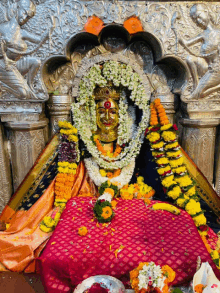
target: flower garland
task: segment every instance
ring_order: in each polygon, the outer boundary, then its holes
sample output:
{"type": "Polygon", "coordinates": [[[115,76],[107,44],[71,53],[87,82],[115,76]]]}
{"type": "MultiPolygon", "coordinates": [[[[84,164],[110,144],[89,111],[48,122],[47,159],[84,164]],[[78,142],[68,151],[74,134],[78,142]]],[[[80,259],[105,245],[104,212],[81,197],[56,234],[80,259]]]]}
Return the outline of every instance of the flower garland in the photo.
{"type": "MultiPolygon", "coordinates": [[[[149,109],[148,102],[150,97],[145,97],[144,86],[138,74],[128,65],[115,61],[108,61],[100,65],[95,65],[91,67],[87,75],[82,78],[79,88],[79,95],[77,99],[77,102],[72,105],[74,120],[81,137],[90,153],[96,160],[99,166],[104,169],[111,170],[118,169],[128,165],[131,160],[134,159],[139,152],[144,138],[144,130],[146,129],[149,119],[149,109]],[[143,113],[141,121],[129,142],[129,144],[124,147],[123,150],[116,158],[110,157],[106,161],[106,156],[101,153],[94,144],[92,138],[92,131],[96,130],[96,126],[94,126],[95,121],[94,98],[93,92],[96,86],[104,87],[110,80],[116,87],[121,85],[128,88],[131,92],[130,99],[141,109],[143,113]]],[[[126,128],[131,124],[128,119],[123,119],[123,114],[125,110],[127,113],[127,107],[126,103],[120,103],[119,114],[119,118],[121,119],[119,132],[118,143],[120,145],[124,142],[128,143],[128,138],[123,136],[122,133],[127,133],[126,128]]],[[[129,115],[126,116],[130,119],[129,115]]]]}
{"type": "Polygon", "coordinates": [[[132,288],[135,290],[135,293],[140,293],[155,292],[155,290],[156,289],[158,293],[168,293],[168,288],[169,290],[168,283],[169,283],[173,282],[175,278],[175,271],[171,270],[173,269],[167,265],[165,265],[161,268],[158,264],[158,266],[153,262],[147,263],[149,262],[143,262],[139,264],[137,268],[136,268],[130,272],[130,279],[132,288]]]}
{"type": "Polygon", "coordinates": [[[176,132],[177,128],[176,125],[171,125],[164,109],[159,99],[157,99],[150,105],[151,113],[150,121],[151,125],[146,131],[146,137],[149,141],[151,146],[152,154],[157,164],[157,171],[160,176],[162,184],[167,195],[174,200],[179,207],[184,208],[190,214],[199,230],[200,234],[203,233],[202,227],[206,226],[207,221],[201,208],[195,184],[190,176],[184,163],[179,144],[177,140],[176,132]]]}
{"type": "Polygon", "coordinates": [[[155,190],[151,187],[144,183],[144,179],[142,176],[138,176],[140,177],[137,177],[137,183],[133,184],[126,185],[121,189],[120,190],[120,195],[122,199],[128,200],[132,200],[133,198],[142,199],[143,199],[146,205],[150,204],[150,201],[155,193],[155,190]]]}
{"type": "Polygon", "coordinates": [[[77,128],[73,127],[71,123],[66,121],[59,121],[58,126],[59,124],[60,129],[61,139],[59,152],[58,163],[58,175],[56,176],[55,187],[55,200],[54,204],[55,208],[51,216],[45,216],[40,225],[40,229],[45,232],[49,232],[53,231],[59,221],[61,214],[65,207],[67,202],[71,197],[73,183],[75,179],[75,177],[77,166],[77,162],[79,162],[79,152],[78,145],[77,128]]]}

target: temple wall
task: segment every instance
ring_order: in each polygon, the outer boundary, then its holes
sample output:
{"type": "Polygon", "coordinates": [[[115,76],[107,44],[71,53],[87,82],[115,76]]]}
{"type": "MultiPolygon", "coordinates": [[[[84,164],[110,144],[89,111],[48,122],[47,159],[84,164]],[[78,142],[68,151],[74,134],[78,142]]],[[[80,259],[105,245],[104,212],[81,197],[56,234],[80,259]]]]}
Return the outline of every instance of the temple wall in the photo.
{"type": "MultiPolygon", "coordinates": [[[[75,36],[84,31],[84,27],[89,17],[96,15],[106,24],[114,23],[121,25],[130,17],[136,15],[141,21],[145,35],[146,46],[152,49],[152,55],[146,51],[146,47],[139,45],[135,48],[126,49],[124,54],[129,53],[144,70],[150,79],[157,95],[165,106],[171,121],[175,121],[181,128],[181,140],[184,148],[201,170],[220,195],[220,136],[216,129],[220,123],[220,72],[219,65],[220,21],[219,12],[220,6],[218,2],[203,2],[203,6],[198,6],[197,2],[172,1],[168,2],[149,1],[88,1],[56,0],[35,0],[36,14],[24,24],[19,25],[13,2],[4,0],[1,4],[2,12],[0,27],[2,38],[10,40],[12,47],[16,48],[13,38],[13,30],[4,31],[4,23],[8,22],[8,14],[14,22],[14,27],[27,32],[30,36],[26,40],[28,56],[24,56],[17,51],[17,69],[13,69],[10,61],[13,56],[11,49],[4,42],[0,56],[1,67],[0,72],[0,116],[1,120],[0,137],[0,212],[23,179],[50,137],[56,132],[58,120],[70,119],[71,96],[65,86],[71,87],[71,82],[78,68],[79,58],[81,48],[76,52],[71,46],[75,36]],[[195,21],[195,13],[191,7],[196,4],[194,8],[203,12],[208,23],[211,28],[210,33],[195,21]],[[73,69],[69,70],[66,75],[62,75],[62,70],[55,70],[53,75],[49,75],[45,68],[50,65],[58,66],[57,62],[66,68],[71,65],[73,69]],[[55,90],[57,83],[59,90],[55,90]],[[197,38],[202,34],[203,38],[197,38]],[[48,91],[51,93],[49,98],[48,91]]],[[[23,1],[23,5],[29,5],[30,0],[23,1]]]]}

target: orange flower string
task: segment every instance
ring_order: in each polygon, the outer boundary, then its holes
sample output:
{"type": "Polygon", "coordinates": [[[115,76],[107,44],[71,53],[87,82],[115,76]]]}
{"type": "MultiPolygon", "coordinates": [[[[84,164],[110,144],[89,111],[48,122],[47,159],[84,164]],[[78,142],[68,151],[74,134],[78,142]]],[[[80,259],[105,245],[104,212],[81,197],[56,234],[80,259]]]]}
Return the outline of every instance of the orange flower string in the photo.
{"type": "MultiPolygon", "coordinates": [[[[109,155],[107,154],[109,153],[105,150],[104,149],[102,145],[98,139],[99,138],[94,138],[94,140],[96,144],[98,150],[105,156],[109,155]]],[[[115,158],[116,157],[121,153],[122,149],[120,146],[120,145],[117,144],[116,148],[114,152],[114,154],[113,152],[112,154],[113,150],[111,151],[111,155],[110,156],[115,158]]]]}
{"type": "Polygon", "coordinates": [[[160,124],[162,125],[166,125],[169,124],[169,120],[167,116],[164,108],[162,104],[161,103],[159,98],[157,98],[156,100],[155,98],[154,104],[160,120],[160,124]]]}
{"type": "Polygon", "coordinates": [[[150,120],[150,125],[153,126],[159,124],[157,114],[156,109],[153,103],[151,103],[150,108],[151,113],[150,120]]]}

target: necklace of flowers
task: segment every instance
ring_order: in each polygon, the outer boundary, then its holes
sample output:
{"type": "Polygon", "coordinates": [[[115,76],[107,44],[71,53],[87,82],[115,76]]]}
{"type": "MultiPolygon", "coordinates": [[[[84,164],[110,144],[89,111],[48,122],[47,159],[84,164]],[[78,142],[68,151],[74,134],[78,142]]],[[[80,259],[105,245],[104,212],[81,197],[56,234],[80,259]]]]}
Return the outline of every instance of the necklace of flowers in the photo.
{"type": "Polygon", "coordinates": [[[59,221],[61,214],[65,207],[67,202],[71,197],[73,183],[75,179],[76,170],[78,165],[77,164],[79,161],[79,154],[78,143],[77,130],[70,122],[64,121],[59,121],[60,132],[61,136],[59,149],[58,164],[58,173],[56,177],[55,186],[55,200],[54,204],[55,208],[51,216],[45,216],[40,225],[40,229],[45,232],[50,232],[54,230],[59,221]]]}
{"type": "MultiPolygon", "coordinates": [[[[177,126],[169,123],[169,120],[159,98],[157,99],[150,106],[151,111],[150,126],[146,132],[147,136],[145,137],[149,140],[151,147],[153,156],[158,166],[157,171],[160,176],[162,185],[164,186],[167,195],[173,199],[177,205],[186,210],[191,216],[201,235],[209,229],[206,225],[207,221],[202,210],[197,193],[195,184],[190,176],[184,163],[180,148],[176,134],[177,126]]],[[[210,249],[212,257],[213,251],[210,249]]],[[[218,252],[218,261],[220,257],[218,252]]]]}
{"type": "Polygon", "coordinates": [[[119,175],[113,178],[109,178],[100,174],[100,169],[94,158],[88,158],[84,159],[85,165],[89,175],[95,184],[95,185],[99,187],[99,193],[100,195],[96,202],[94,206],[94,213],[97,219],[101,223],[105,223],[110,222],[114,215],[113,209],[111,203],[113,198],[117,196],[120,189],[125,185],[129,183],[132,177],[134,171],[135,163],[135,159],[127,166],[121,169],[121,171],[119,175]]]}
{"type": "Polygon", "coordinates": [[[160,289],[156,291],[163,293],[167,293],[169,292],[168,283],[170,283],[174,281],[176,275],[174,270],[169,266],[165,265],[161,267],[153,262],[147,263],[149,262],[141,262],[138,266],[138,267],[131,271],[130,274],[130,279],[132,288],[135,290],[135,293],[144,292],[148,292],[155,291],[155,288],[160,289]]]}
{"type": "Polygon", "coordinates": [[[106,157],[106,156],[109,157],[115,158],[121,153],[122,149],[122,147],[121,146],[117,144],[114,152],[113,154],[113,150],[109,151],[109,152],[105,150],[104,149],[101,143],[98,138],[98,135],[94,135],[93,138],[93,139],[96,144],[98,150],[106,157]]]}
{"type": "MultiPolygon", "coordinates": [[[[103,64],[103,66],[95,65],[91,68],[87,76],[84,76],[80,83],[78,102],[72,105],[73,114],[76,126],[82,139],[91,155],[96,159],[99,166],[105,169],[117,169],[125,166],[139,153],[144,137],[144,132],[147,126],[149,119],[149,108],[148,103],[150,96],[146,97],[144,87],[138,74],[134,72],[130,65],[122,64],[115,61],[108,61],[103,64]],[[105,156],[97,150],[97,148],[91,140],[92,133],[91,130],[95,131],[97,126],[94,124],[96,120],[95,117],[95,103],[93,93],[96,86],[105,86],[108,81],[112,81],[115,86],[119,86],[121,85],[131,90],[131,98],[134,102],[143,112],[142,120],[129,143],[117,157],[117,159],[109,157],[107,161],[105,156]]],[[[121,118],[121,122],[126,126],[128,123],[121,118]]],[[[121,142],[124,140],[119,137],[119,141],[121,142]]],[[[123,133],[124,132],[123,128],[119,133],[123,133]]],[[[121,125],[118,126],[121,130],[121,125]]]]}

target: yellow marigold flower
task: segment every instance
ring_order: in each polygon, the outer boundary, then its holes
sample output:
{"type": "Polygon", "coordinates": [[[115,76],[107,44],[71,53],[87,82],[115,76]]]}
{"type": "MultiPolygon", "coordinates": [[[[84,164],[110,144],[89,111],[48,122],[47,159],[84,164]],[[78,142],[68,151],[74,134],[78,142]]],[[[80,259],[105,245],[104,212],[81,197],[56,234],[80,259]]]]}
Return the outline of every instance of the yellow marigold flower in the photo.
{"type": "Polygon", "coordinates": [[[176,139],[176,134],[174,132],[170,131],[163,131],[162,135],[161,135],[163,139],[167,142],[172,141],[176,139]]]}
{"type": "Polygon", "coordinates": [[[186,205],[185,209],[190,215],[194,215],[200,212],[201,212],[201,206],[199,202],[197,202],[193,199],[191,199],[186,205]]]}
{"type": "Polygon", "coordinates": [[[181,192],[181,190],[179,186],[174,186],[172,190],[168,191],[167,195],[175,200],[180,196],[181,192]]]}
{"type": "Polygon", "coordinates": [[[164,131],[170,129],[172,126],[173,125],[169,123],[169,124],[164,125],[159,129],[162,131],[164,131]]]}
{"type": "Polygon", "coordinates": [[[187,170],[185,166],[179,166],[181,167],[173,168],[172,170],[173,172],[178,174],[186,172],[187,170]]]}
{"type": "Polygon", "coordinates": [[[111,217],[112,215],[112,209],[108,206],[107,206],[102,209],[102,213],[101,216],[105,219],[107,219],[111,217]]]}
{"type": "Polygon", "coordinates": [[[140,184],[144,182],[144,177],[140,176],[138,177],[137,178],[137,183],[140,184]]]}
{"type": "Polygon", "coordinates": [[[212,250],[211,255],[212,259],[218,259],[219,258],[219,254],[217,250],[212,250]]]}
{"type": "Polygon", "coordinates": [[[59,128],[64,128],[69,129],[73,128],[72,124],[70,122],[64,121],[59,121],[58,124],[59,128]]]}
{"type": "Polygon", "coordinates": [[[186,200],[187,199],[182,198],[178,198],[177,201],[177,205],[183,208],[185,204],[186,200]]]}
{"type": "Polygon", "coordinates": [[[165,165],[169,163],[168,159],[166,158],[160,158],[155,162],[159,165],[165,165]]]}
{"type": "Polygon", "coordinates": [[[78,137],[75,135],[69,135],[68,138],[70,141],[77,142],[78,141],[78,137]]]}
{"type": "Polygon", "coordinates": [[[156,149],[162,148],[164,144],[164,142],[162,141],[151,145],[151,148],[156,149]]]}
{"type": "Polygon", "coordinates": [[[76,174],[76,170],[74,169],[68,169],[68,173],[74,175],[76,174]]]}
{"type": "Polygon", "coordinates": [[[42,225],[43,223],[46,227],[51,228],[55,225],[55,223],[54,219],[53,219],[49,216],[45,216],[43,220],[43,221],[42,225]]]}
{"type": "Polygon", "coordinates": [[[193,219],[197,227],[201,226],[202,225],[206,225],[207,220],[206,219],[204,215],[205,214],[201,214],[195,217],[193,217],[193,219]]]}
{"type": "Polygon", "coordinates": [[[75,133],[74,129],[60,129],[60,133],[63,134],[70,135],[75,133]]]}
{"type": "Polygon", "coordinates": [[[172,143],[166,144],[165,149],[166,150],[178,147],[179,146],[178,142],[174,142],[172,143]]]}
{"type": "Polygon", "coordinates": [[[81,226],[83,227],[78,228],[78,234],[81,236],[85,236],[88,232],[87,228],[85,226],[81,226]]]}
{"type": "Polygon", "coordinates": [[[162,269],[163,275],[166,276],[167,280],[168,283],[173,282],[175,278],[176,274],[174,270],[170,267],[168,265],[164,265],[161,269],[162,269]]]}
{"type": "Polygon", "coordinates": [[[168,187],[171,186],[172,183],[174,178],[174,175],[171,175],[166,177],[162,180],[162,184],[164,187],[168,187]]]}
{"type": "Polygon", "coordinates": [[[107,173],[104,169],[100,169],[99,171],[102,177],[106,177],[107,173]]]}
{"type": "Polygon", "coordinates": [[[191,185],[192,183],[192,181],[188,175],[187,175],[177,178],[174,179],[179,183],[181,187],[185,187],[191,185]]]}
{"type": "Polygon", "coordinates": [[[181,151],[180,150],[176,150],[178,151],[168,152],[165,154],[169,157],[179,157],[177,156],[181,155],[181,151]]]}
{"type": "Polygon", "coordinates": [[[183,163],[183,157],[181,157],[179,158],[174,160],[170,160],[169,162],[171,166],[171,168],[174,168],[182,165],[183,163]]]}
{"type": "Polygon", "coordinates": [[[67,167],[68,166],[68,162],[58,162],[58,166],[61,167],[67,167]]]}
{"type": "Polygon", "coordinates": [[[40,230],[46,233],[48,233],[54,230],[53,229],[53,228],[46,227],[45,225],[41,224],[40,226],[40,230]]]}
{"type": "Polygon", "coordinates": [[[151,132],[151,133],[147,135],[147,139],[151,142],[154,142],[159,140],[160,138],[160,134],[157,132],[151,132]]]}
{"type": "Polygon", "coordinates": [[[158,168],[157,171],[159,175],[161,175],[165,173],[166,172],[170,171],[171,170],[170,166],[165,166],[167,167],[158,168]]]}
{"type": "Polygon", "coordinates": [[[68,167],[72,169],[77,169],[77,167],[78,167],[76,163],[68,163],[68,167]]]}
{"type": "Polygon", "coordinates": [[[185,195],[190,196],[192,196],[196,194],[196,187],[194,186],[190,188],[185,194],[185,195]]]}

